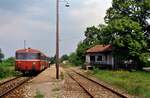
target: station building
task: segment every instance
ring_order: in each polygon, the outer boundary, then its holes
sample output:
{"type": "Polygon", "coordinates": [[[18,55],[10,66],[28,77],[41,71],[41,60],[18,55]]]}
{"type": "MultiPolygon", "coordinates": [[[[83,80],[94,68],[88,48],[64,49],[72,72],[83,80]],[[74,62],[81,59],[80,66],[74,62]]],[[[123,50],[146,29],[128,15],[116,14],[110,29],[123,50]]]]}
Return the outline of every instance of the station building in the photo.
{"type": "Polygon", "coordinates": [[[93,66],[98,67],[106,68],[104,67],[109,68],[113,68],[114,66],[114,58],[112,54],[112,45],[97,45],[91,48],[86,51],[86,57],[85,66],[88,67],[95,67],[93,66]]]}

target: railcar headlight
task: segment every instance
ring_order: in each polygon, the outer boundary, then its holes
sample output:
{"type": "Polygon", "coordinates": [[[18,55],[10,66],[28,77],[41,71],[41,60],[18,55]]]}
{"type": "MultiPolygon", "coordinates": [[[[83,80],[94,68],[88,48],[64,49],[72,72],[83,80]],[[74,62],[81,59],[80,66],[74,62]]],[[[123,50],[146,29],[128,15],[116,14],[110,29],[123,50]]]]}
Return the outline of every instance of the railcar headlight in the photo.
{"type": "Polygon", "coordinates": [[[37,62],[33,62],[33,65],[37,64],[35,63],[37,62]]]}

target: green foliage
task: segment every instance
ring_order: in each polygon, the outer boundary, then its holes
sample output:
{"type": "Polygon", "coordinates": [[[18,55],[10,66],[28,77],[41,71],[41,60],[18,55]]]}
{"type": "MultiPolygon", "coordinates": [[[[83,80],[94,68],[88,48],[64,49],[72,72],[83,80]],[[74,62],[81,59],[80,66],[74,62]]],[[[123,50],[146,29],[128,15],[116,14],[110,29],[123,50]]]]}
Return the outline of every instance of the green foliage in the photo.
{"type": "MultiPolygon", "coordinates": [[[[113,21],[115,19],[119,19],[123,17],[128,17],[132,19],[134,21],[138,22],[143,28],[143,30],[149,25],[146,19],[149,19],[150,14],[149,10],[150,12],[150,1],[148,0],[113,0],[112,4],[112,8],[111,6],[107,11],[107,15],[105,17],[105,22],[109,24],[109,22],[113,21]]],[[[145,30],[146,32],[146,29],[145,30]]]]}
{"type": "Polygon", "coordinates": [[[61,62],[62,62],[69,59],[68,55],[66,54],[64,55],[62,55],[61,58],[61,62]]]}
{"type": "Polygon", "coordinates": [[[100,31],[101,30],[97,27],[93,26],[91,27],[87,27],[86,31],[85,32],[85,37],[86,37],[84,41],[83,41],[85,44],[90,46],[91,45],[95,44],[99,42],[98,37],[99,34],[98,34],[100,31]]]}
{"type": "Polygon", "coordinates": [[[114,53],[116,55],[123,58],[123,59],[127,59],[127,60],[132,58],[136,58],[140,56],[141,52],[142,54],[144,49],[145,51],[147,47],[147,43],[144,38],[144,34],[141,32],[141,28],[139,23],[135,22],[128,18],[124,17],[125,18],[115,20],[110,22],[105,30],[105,31],[107,35],[105,36],[109,36],[108,39],[112,38],[111,39],[111,44],[113,45],[114,53]]]}
{"type": "Polygon", "coordinates": [[[14,63],[15,61],[15,57],[10,57],[6,59],[5,62],[7,62],[14,63]]]}
{"type": "Polygon", "coordinates": [[[81,59],[79,59],[76,53],[71,53],[69,57],[69,62],[78,66],[82,64],[82,63],[81,59]]]}
{"type": "Polygon", "coordinates": [[[86,50],[97,44],[103,43],[103,41],[104,41],[102,36],[103,34],[103,30],[105,26],[105,25],[100,24],[100,25],[96,27],[95,26],[89,27],[88,26],[85,32],[85,36],[86,38],[78,44],[78,46],[76,50],[77,59],[80,60],[80,61],[82,65],[85,61],[85,58],[86,50]]]}
{"type": "Polygon", "coordinates": [[[65,68],[73,67],[78,66],[73,63],[72,64],[70,60],[69,62],[67,62],[64,64],[63,65],[64,69],[65,68]]]}
{"type": "Polygon", "coordinates": [[[11,58],[8,58],[2,61],[4,62],[0,63],[4,66],[9,66],[7,67],[11,66],[14,66],[15,64],[15,58],[13,57],[9,57],[11,58]]]}
{"type": "Polygon", "coordinates": [[[36,92],[36,96],[33,97],[35,98],[44,98],[44,96],[41,92],[37,90],[36,92]]]}
{"type": "Polygon", "coordinates": [[[16,72],[14,69],[15,62],[15,58],[13,57],[11,57],[9,58],[2,61],[4,62],[0,63],[0,79],[12,76],[16,76],[20,74],[21,73],[16,72]]]}
{"type": "Polygon", "coordinates": [[[142,65],[146,66],[150,66],[150,62],[147,60],[150,58],[150,54],[148,53],[141,53],[139,58],[142,64],[142,65]]]}
{"type": "Polygon", "coordinates": [[[2,62],[3,57],[4,59],[4,53],[3,55],[1,48],[0,50],[0,62],[2,62]]]}
{"type": "Polygon", "coordinates": [[[147,49],[148,51],[148,41],[150,37],[149,31],[148,29],[149,25],[147,19],[149,19],[150,17],[150,2],[146,0],[113,0],[112,5],[107,11],[107,14],[105,18],[105,21],[108,25],[104,30],[105,41],[107,41],[107,43],[111,43],[113,46],[113,51],[115,56],[118,56],[124,60],[130,60],[130,59],[135,61],[142,67],[140,67],[141,69],[147,61],[146,58],[141,58],[144,56],[142,55],[148,54],[147,49]]]}
{"type": "Polygon", "coordinates": [[[77,57],[75,58],[80,59],[81,63],[84,63],[85,59],[85,54],[87,49],[91,47],[92,46],[90,46],[83,42],[80,42],[78,45],[77,49],[76,50],[76,55],[77,57]]]}
{"type": "Polygon", "coordinates": [[[57,91],[60,91],[60,88],[56,87],[51,90],[55,92],[57,91]]]}
{"type": "Polygon", "coordinates": [[[131,94],[133,94],[139,96],[141,97],[139,98],[150,98],[150,93],[149,95],[150,89],[150,85],[149,87],[150,83],[150,74],[146,72],[139,71],[135,72],[121,71],[109,71],[101,70],[97,71],[92,71],[87,73],[95,76],[101,80],[105,81],[105,82],[110,84],[111,85],[117,86],[117,87],[126,91],[131,94]]]}
{"type": "Polygon", "coordinates": [[[60,75],[61,80],[64,80],[64,76],[65,77],[63,72],[61,72],[60,75]]]}
{"type": "Polygon", "coordinates": [[[88,46],[92,46],[97,44],[104,43],[103,36],[103,30],[106,26],[102,24],[99,24],[96,28],[96,26],[87,27],[85,33],[85,37],[86,37],[83,41],[83,43],[87,45],[88,46]]]}
{"type": "Polygon", "coordinates": [[[5,67],[10,67],[15,65],[15,58],[13,57],[9,57],[11,58],[8,58],[4,60],[2,60],[4,61],[0,63],[0,66],[5,67]]]}
{"type": "Polygon", "coordinates": [[[87,27],[86,31],[85,32],[85,39],[81,42],[79,43],[75,54],[71,55],[74,59],[70,61],[72,61],[76,63],[79,62],[82,64],[84,63],[86,50],[97,44],[112,44],[113,48],[113,55],[123,60],[132,60],[138,63],[141,66],[138,68],[142,68],[145,65],[150,65],[148,64],[147,63],[147,58],[149,54],[147,51],[150,46],[150,25],[147,20],[150,19],[150,1],[148,0],[113,0],[112,3],[112,7],[111,7],[107,10],[107,14],[105,17],[105,21],[107,25],[104,25],[100,24],[100,25],[96,27],[96,26],[87,27]]]}
{"type": "Polygon", "coordinates": [[[54,64],[56,61],[56,54],[54,57],[50,57],[49,60],[50,60],[50,64],[54,64]]]}
{"type": "Polygon", "coordinates": [[[95,67],[95,69],[94,67],[92,73],[93,75],[99,72],[100,70],[99,69],[95,67]]]}
{"type": "Polygon", "coordinates": [[[15,71],[9,68],[3,67],[0,66],[0,79],[12,76],[14,76],[18,75],[15,71]]]}

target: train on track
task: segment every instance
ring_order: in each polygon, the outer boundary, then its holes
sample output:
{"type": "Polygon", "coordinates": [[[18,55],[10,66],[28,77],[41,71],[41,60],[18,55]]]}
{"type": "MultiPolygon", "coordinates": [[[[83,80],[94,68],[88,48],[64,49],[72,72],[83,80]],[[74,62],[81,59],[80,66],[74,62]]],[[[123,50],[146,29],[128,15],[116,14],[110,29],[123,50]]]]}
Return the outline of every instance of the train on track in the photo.
{"type": "Polygon", "coordinates": [[[38,73],[45,69],[49,67],[50,64],[48,63],[50,62],[48,56],[47,56],[43,53],[40,51],[36,49],[26,48],[28,49],[22,49],[16,50],[16,53],[15,58],[16,56],[15,65],[15,70],[18,71],[22,72],[23,74],[32,73],[38,73]]]}

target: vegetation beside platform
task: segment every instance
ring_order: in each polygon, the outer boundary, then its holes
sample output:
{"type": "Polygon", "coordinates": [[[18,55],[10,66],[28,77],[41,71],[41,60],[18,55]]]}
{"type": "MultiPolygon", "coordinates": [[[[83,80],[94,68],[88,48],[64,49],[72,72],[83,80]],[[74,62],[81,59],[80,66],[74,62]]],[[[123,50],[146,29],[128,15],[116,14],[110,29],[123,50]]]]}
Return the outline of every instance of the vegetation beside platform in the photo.
{"type": "Polygon", "coordinates": [[[72,67],[76,67],[76,65],[71,63],[67,61],[64,63],[62,63],[63,67],[66,68],[72,67]]]}
{"type": "Polygon", "coordinates": [[[107,83],[115,86],[126,91],[130,94],[136,95],[139,96],[146,98],[150,98],[150,80],[149,76],[150,78],[150,73],[141,71],[132,72],[126,71],[114,71],[100,70],[96,69],[92,71],[88,71],[87,74],[90,75],[94,76],[101,80],[106,82],[107,83]]]}
{"type": "Polygon", "coordinates": [[[9,77],[18,75],[19,73],[14,70],[15,60],[12,56],[11,58],[6,59],[1,62],[0,65],[0,79],[6,78],[9,77]]]}

